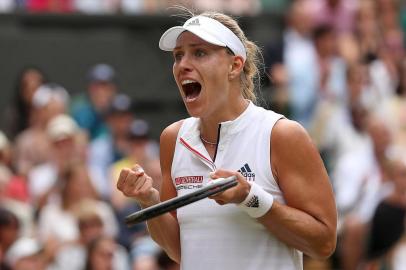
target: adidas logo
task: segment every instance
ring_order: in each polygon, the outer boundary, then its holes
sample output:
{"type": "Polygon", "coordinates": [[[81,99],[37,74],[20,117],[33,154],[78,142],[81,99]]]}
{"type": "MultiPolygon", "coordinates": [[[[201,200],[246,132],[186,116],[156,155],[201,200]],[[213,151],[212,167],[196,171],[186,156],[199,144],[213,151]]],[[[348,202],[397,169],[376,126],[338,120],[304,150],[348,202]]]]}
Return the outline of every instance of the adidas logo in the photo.
{"type": "Polygon", "coordinates": [[[192,25],[199,26],[200,26],[200,23],[198,18],[195,19],[187,24],[189,25],[187,26],[194,26],[192,25]]]}
{"type": "Polygon", "coordinates": [[[259,201],[258,196],[254,195],[256,196],[254,196],[245,204],[247,207],[254,208],[258,208],[259,206],[259,201]]]}
{"type": "Polygon", "coordinates": [[[240,172],[247,180],[248,181],[255,181],[255,173],[253,172],[252,171],[247,162],[243,167],[242,167],[237,171],[240,172]]]}

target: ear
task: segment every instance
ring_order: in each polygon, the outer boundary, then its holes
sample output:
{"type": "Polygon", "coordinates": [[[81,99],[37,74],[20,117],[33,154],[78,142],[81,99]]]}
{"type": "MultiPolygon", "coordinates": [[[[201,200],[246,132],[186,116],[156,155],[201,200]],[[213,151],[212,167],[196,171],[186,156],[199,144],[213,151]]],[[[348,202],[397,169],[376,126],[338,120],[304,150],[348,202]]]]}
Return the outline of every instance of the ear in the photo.
{"type": "Polygon", "coordinates": [[[240,76],[241,72],[243,72],[244,64],[245,64],[244,59],[240,56],[233,56],[233,59],[230,65],[229,70],[229,79],[232,80],[240,76]]]}

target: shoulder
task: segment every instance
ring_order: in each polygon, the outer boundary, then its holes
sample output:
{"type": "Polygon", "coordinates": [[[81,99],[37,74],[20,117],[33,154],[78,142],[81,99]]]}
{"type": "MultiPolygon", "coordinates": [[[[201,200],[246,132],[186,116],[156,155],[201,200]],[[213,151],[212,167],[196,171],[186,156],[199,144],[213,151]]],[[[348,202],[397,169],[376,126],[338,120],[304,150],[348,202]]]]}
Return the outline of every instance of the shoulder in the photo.
{"type": "Polygon", "coordinates": [[[280,145],[290,145],[293,143],[311,143],[310,137],[305,129],[298,122],[284,118],[277,121],[273,129],[272,134],[272,141],[280,145]]]}
{"type": "Polygon", "coordinates": [[[161,166],[166,168],[165,164],[167,165],[171,164],[173,158],[173,154],[175,150],[176,141],[177,139],[178,133],[182,125],[184,120],[180,120],[170,125],[163,130],[160,137],[160,148],[161,166]]]}
{"type": "Polygon", "coordinates": [[[91,106],[90,103],[90,101],[87,96],[83,95],[84,94],[80,94],[73,97],[72,100],[70,107],[71,110],[74,111],[82,110],[91,106]]]}
{"type": "Polygon", "coordinates": [[[185,120],[182,120],[175,122],[165,128],[162,132],[160,138],[160,142],[161,144],[165,144],[171,142],[175,143],[178,135],[178,133],[184,121],[185,120]]]}
{"type": "Polygon", "coordinates": [[[271,158],[273,165],[280,169],[284,168],[289,170],[295,167],[299,169],[303,166],[307,166],[309,163],[313,163],[312,167],[317,164],[318,165],[320,157],[317,149],[315,145],[306,130],[298,123],[294,121],[286,119],[281,119],[276,123],[272,132],[271,141],[271,158]]]}

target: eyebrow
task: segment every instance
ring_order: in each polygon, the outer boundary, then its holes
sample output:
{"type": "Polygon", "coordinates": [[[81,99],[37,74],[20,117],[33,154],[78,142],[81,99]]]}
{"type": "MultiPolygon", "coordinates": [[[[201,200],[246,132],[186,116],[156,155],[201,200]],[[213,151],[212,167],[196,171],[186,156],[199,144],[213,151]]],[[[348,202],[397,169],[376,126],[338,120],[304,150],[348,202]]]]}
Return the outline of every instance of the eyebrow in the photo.
{"type": "MultiPolygon", "coordinates": [[[[205,43],[201,42],[197,43],[194,43],[186,45],[190,47],[195,47],[205,45],[205,43]]],[[[177,50],[181,48],[183,46],[177,46],[172,50],[177,50]]]]}

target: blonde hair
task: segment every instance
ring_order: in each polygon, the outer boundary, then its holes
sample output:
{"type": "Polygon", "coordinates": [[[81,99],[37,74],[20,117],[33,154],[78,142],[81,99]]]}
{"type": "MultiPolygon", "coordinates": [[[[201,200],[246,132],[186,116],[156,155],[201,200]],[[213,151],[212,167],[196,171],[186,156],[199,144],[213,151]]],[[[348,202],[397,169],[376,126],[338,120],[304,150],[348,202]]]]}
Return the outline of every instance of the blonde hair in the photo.
{"type": "Polygon", "coordinates": [[[205,16],[214,19],[218,21],[231,30],[242,42],[246,50],[247,56],[243,69],[243,73],[241,75],[242,94],[244,98],[248,99],[254,102],[258,101],[257,100],[256,91],[256,86],[260,86],[260,73],[259,66],[261,66],[263,62],[262,59],[262,54],[260,48],[253,42],[247,39],[247,38],[235,19],[229,16],[219,12],[209,11],[204,12],[200,14],[196,14],[192,11],[186,8],[177,6],[176,8],[181,10],[184,14],[179,16],[187,19],[198,15],[205,16]]]}

